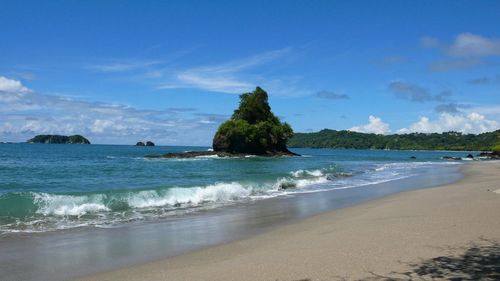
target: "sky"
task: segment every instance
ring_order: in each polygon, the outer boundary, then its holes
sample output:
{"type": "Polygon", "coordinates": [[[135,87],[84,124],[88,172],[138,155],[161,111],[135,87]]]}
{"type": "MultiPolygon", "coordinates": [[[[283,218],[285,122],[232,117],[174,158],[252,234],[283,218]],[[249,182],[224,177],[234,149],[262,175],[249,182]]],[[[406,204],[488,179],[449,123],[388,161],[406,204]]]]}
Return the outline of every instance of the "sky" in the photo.
{"type": "Polygon", "coordinates": [[[147,1],[0,1],[0,141],[24,141],[38,134],[83,134],[93,143],[110,144],[133,144],[138,141],[150,140],[162,145],[211,145],[213,135],[220,124],[229,118],[239,102],[239,94],[252,91],[257,85],[267,91],[273,112],[291,125],[295,132],[315,132],[325,128],[383,134],[454,131],[478,133],[500,129],[500,1],[147,1]]]}

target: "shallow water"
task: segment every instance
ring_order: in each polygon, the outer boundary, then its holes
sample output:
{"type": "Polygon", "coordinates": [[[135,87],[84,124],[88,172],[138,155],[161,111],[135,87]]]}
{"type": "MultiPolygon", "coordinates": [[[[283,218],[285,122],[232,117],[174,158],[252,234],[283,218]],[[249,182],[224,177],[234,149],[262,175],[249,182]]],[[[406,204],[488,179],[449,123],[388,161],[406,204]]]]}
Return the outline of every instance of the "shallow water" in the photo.
{"type": "Polygon", "coordinates": [[[443,155],[464,156],[465,152],[428,152],[311,149],[295,149],[303,157],[253,157],[231,158],[203,157],[191,159],[145,159],[143,155],[192,150],[206,150],[208,147],[143,147],[106,145],[1,144],[0,149],[0,233],[42,232],[83,227],[96,227],[105,228],[114,227],[137,221],[154,221],[174,216],[240,203],[294,194],[358,187],[370,184],[386,182],[417,175],[428,168],[458,164],[439,160],[443,155]],[[418,158],[411,161],[410,156],[418,158]]]}
{"type": "Polygon", "coordinates": [[[253,157],[228,159],[204,158],[189,160],[145,160],[142,155],[194,149],[185,147],[158,147],[42,145],[17,144],[13,145],[0,145],[0,220],[3,233],[0,237],[0,280],[61,280],[180,254],[197,249],[244,238],[315,214],[349,206],[398,192],[444,184],[457,180],[461,177],[458,163],[439,160],[442,155],[465,156],[464,152],[431,152],[295,149],[303,157],[281,157],[271,158],[253,157]]]}

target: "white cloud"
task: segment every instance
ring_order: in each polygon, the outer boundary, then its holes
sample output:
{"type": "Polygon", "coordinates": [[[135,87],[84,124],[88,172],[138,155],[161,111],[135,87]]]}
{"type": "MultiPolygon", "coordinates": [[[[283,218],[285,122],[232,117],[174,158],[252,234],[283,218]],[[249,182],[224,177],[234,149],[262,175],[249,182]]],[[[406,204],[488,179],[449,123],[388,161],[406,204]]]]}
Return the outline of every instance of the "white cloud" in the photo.
{"type": "Polygon", "coordinates": [[[28,89],[22,85],[20,81],[11,79],[1,76],[0,77],[0,92],[16,93],[23,93],[28,92],[28,89]]]}
{"type": "Polygon", "coordinates": [[[496,56],[500,56],[500,39],[496,38],[489,38],[469,33],[463,33],[456,36],[455,40],[451,44],[444,43],[435,38],[429,37],[425,37],[421,38],[421,45],[428,48],[436,48],[441,50],[449,56],[458,57],[477,57],[496,56]]]}
{"type": "Polygon", "coordinates": [[[358,132],[364,133],[385,134],[390,133],[389,124],[383,122],[381,118],[370,115],[368,124],[353,127],[348,130],[358,132]]]}
{"type": "Polygon", "coordinates": [[[420,120],[412,124],[408,128],[404,128],[398,131],[398,133],[407,133],[416,132],[429,133],[438,132],[438,133],[450,131],[456,131],[464,133],[482,133],[496,130],[500,128],[500,123],[494,120],[487,119],[484,115],[474,112],[467,114],[453,114],[442,112],[436,120],[432,120],[427,117],[421,117],[420,120]]]}
{"type": "Polygon", "coordinates": [[[105,143],[134,143],[139,140],[150,139],[161,144],[181,144],[208,145],[211,137],[220,123],[228,116],[213,114],[193,113],[193,108],[183,112],[177,109],[155,110],[140,110],[129,106],[76,100],[61,96],[46,95],[30,90],[19,81],[13,80],[0,76],[0,80],[2,87],[0,91],[0,141],[24,141],[38,134],[81,134],[90,138],[92,142],[105,143]]]}

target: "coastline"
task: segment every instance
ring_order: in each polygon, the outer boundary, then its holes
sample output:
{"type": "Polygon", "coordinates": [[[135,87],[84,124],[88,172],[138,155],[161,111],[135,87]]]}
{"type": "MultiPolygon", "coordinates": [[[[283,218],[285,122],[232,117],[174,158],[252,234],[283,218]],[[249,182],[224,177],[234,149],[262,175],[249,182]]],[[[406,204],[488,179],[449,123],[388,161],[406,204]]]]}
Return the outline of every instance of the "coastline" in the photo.
{"type": "Polygon", "coordinates": [[[461,168],[465,177],[461,180],[448,185],[399,193],[353,206],[313,216],[246,239],[195,251],[191,253],[88,276],[78,280],[299,280],[303,279],[318,280],[330,280],[339,279],[356,280],[387,276],[404,279],[404,273],[412,273],[412,264],[448,254],[458,255],[471,243],[480,243],[486,241],[500,242],[500,194],[495,193],[498,188],[500,162],[468,163],[461,168]]]}

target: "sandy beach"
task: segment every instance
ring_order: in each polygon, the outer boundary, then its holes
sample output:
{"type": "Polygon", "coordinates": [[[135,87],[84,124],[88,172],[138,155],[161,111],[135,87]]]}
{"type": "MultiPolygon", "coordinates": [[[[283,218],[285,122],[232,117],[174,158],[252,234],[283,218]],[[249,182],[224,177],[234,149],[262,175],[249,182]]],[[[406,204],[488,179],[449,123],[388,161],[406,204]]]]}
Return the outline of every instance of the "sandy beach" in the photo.
{"type": "Polygon", "coordinates": [[[500,204],[500,162],[467,164],[463,168],[464,178],[455,184],[401,193],[352,207],[321,214],[248,239],[209,248],[175,257],[85,277],[80,280],[363,280],[384,280],[388,278],[406,280],[417,277],[425,279],[452,277],[460,277],[499,280],[500,204]]]}

